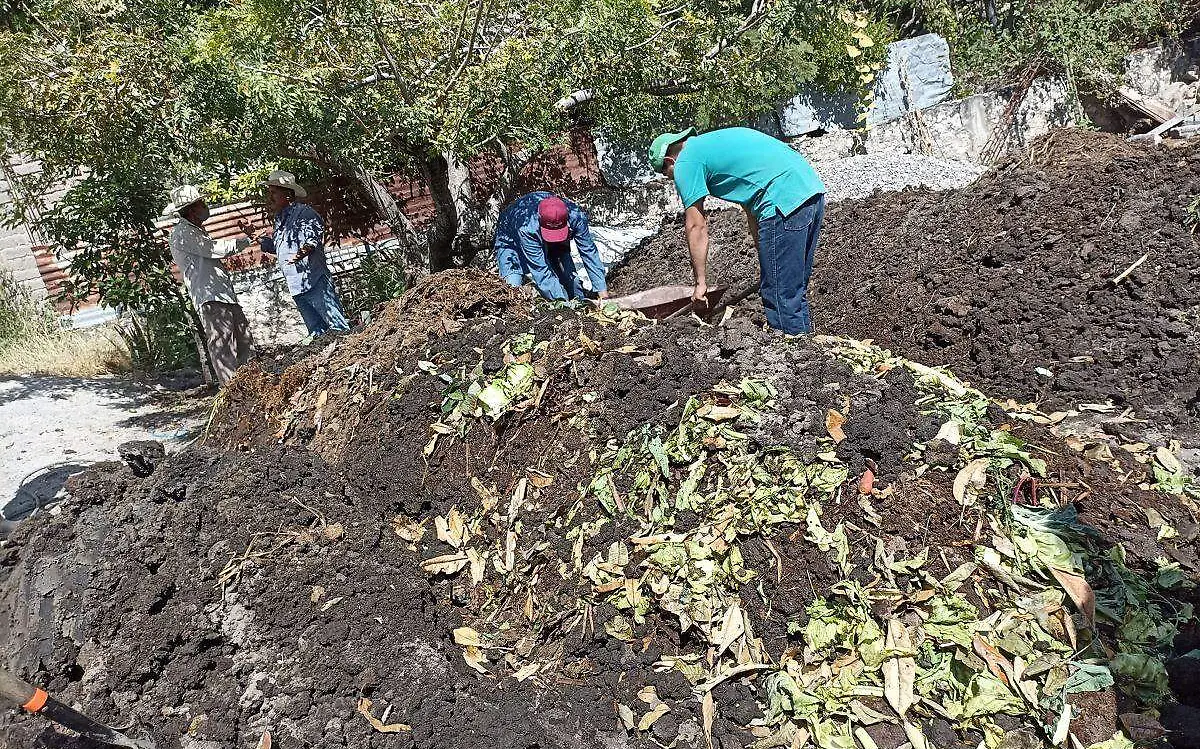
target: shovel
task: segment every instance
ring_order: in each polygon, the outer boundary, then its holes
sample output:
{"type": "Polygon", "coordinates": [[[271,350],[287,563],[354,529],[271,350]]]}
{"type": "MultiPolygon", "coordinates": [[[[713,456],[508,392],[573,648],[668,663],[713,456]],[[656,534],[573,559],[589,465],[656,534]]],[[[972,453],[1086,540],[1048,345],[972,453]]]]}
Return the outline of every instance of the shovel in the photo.
{"type": "Polygon", "coordinates": [[[22,708],[32,714],[38,714],[89,739],[108,745],[133,749],[157,749],[151,739],[136,739],[114,728],[97,722],[50,696],[43,690],[26,683],[0,667],[0,703],[22,708]]]}
{"type": "MultiPolygon", "coordinates": [[[[647,317],[654,319],[667,319],[688,311],[692,306],[691,296],[693,287],[680,285],[661,286],[623,296],[600,301],[597,304],[613,304],[621,308],[639,312],[647,317]]],[[[725,289],[719,286],[711,288],[708,295],[714,300],[719,299],[725,289]]]]}
{"type": "MultiPolygon", "coordinates": [[[[715,287],[709,290],[706,299],[708,308],[703,316],[707,319],[719,312],[732,305],[740,302],[758,290],[760,285],[758,281],[753,281],[744,285],[723,299],[724,287],[715,287]]],[[[690,289],[689,292],[689,301],[685,306],[667,315],[665,319],[672,319],[687,314],[695,308],[696,302],[690,299],[690,289]]]]}

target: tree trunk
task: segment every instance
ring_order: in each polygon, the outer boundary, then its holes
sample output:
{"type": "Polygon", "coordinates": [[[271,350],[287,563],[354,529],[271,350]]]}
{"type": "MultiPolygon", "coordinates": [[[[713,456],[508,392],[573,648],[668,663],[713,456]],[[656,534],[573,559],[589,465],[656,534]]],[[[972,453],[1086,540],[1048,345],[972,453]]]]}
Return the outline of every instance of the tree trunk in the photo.
{"type": "Polygon", "coordinates": [[[391,262],[401,262],[410,274],[425,267],[428,259],[417,231],[408,218],[401,210],[395,199],[381,183],[376,180],[369,170],[359,164],[350,164],[346,169],[362,190],[375,210],[378,219],[386,225],[399,245],[398,252],[387,252],[382,254],[391,262]]]}
{"type": "Polygon", "coordinates": [[[501,210],[514,198],[520,183],[521,173],[532,158],[533,152],[523,147],[513,148],[501,141],[497,148],[503,166],[495,192],[489,197],[484,220],[490,232],[494,232],[501,210]]]}
{"type": "Polygon", "coordinates": [[[456,265],[466,266],[476,254],[476,249],[482,240],[482,218],[470,178],[469,163],[451,151],[444,151],[442,156],[447,166],[447,179],[450,196],[458,219],[458,224],[452,243],[452,248],[456,265]]]}
{"type": "Polygon", "coordinates": [[[429,266],[431,273],[454,267],[454,241],[458,232],[459,220],[456,203],[450,183],[450,169],[444,157],[437,155],[421,162],[420,167],[424,181],[428,187],[434,207],[433,225],[429,234],[429,266]]]}
{"type": "Polygon", "coordinates": [[[520,174],[531,157],[531,152],[526,149],[513,150],[501,144],[497,149],[502,165],[495,191],[483,201],[476,195],[470,180],[469,164],[456,154],[447,151],[426,161],[423,166],[423,176],[429,188],[435,207],[434,229],[430,237],[430,266],[433,271],[468,265],[489,248],[501,210],[513,197],[519,185],[520,174]]]}

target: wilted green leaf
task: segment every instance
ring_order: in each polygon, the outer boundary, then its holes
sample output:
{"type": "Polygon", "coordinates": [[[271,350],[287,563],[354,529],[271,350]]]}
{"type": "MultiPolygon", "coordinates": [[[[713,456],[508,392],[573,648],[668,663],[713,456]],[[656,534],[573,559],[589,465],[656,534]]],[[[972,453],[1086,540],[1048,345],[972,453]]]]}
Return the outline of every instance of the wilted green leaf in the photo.
{"type": "Polygon", "coordinates": [[[1102,665],[1073,662],[1074,671],[1063,686],[1063,690],[1067,693],[1099,692],[1114,685],[1114,678],[1108,667],[1102,665]]]}
{"type": "Polygon", "coordinates": [[[1170,692],[1165,668],[1161,659],[1147,654],[1119,653],[1108,664],[1119,688],[1147,704],[1156,705],[1163,704],[1170,692]]]}
{"type": "Polygon", "coordinates": [[[966,698],[962,705],[960,718],[970,718],[1004,713],[1016,715],[1024,713],[1026,707],[1023,701],[1017,697],[1001,682],[989,674],[976,674],[969,684],[966,698]]]}

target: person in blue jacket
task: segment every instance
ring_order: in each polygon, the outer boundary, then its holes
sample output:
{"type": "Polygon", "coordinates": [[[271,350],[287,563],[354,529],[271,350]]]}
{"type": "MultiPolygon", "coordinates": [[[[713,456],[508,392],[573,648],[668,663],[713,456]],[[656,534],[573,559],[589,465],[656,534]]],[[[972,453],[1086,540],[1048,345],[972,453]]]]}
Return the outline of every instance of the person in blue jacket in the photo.
{"type": "Polygon", "coordinates": [[[521,286],[526,276],[530,277],[543,297],[552,300],[581,300],[585,298],[583,284],[571,254],[571,239],[575,244],[593,289],[602,300],[608,298],[605,268],[592,237],[587,217],[578,205],[545,191],[538,191],[521,196],[500,214],[494,245],[498,272],[510,285],[521,286]]]}

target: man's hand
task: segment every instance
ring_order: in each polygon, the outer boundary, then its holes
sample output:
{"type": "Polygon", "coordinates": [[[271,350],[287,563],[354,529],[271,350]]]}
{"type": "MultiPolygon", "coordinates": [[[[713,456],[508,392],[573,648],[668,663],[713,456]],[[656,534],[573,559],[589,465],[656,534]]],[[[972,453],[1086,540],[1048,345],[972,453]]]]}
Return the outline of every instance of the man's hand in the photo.
{"type": "Polygon", "coordinates": [[[692,295],[692,302],[694,307],[701,310],[707,309],[708,305],[708,301],[707,297],[708,289],[706,282],[702,281],[695,284],[692,295]]]}
{"type": "Polygon", "coordinates": [[[598,299],[602,300],[606,300],[611,298],[611,293],[607,290],[602,290],[597,292],[598,299]]]}
{"type": "Polygon", "coordinates": [[[242,218],[237,224],[246,237],[253,241],[257,241],[263,237],[266,233],[266,229],[257,229],[248,221],[242,218]]]}
{"type": "Polygon", "coordinates": [[[292,266],[296,265],[307,258],[308,256],[312,254],[315,248],[311,245],[303,245],[292,259],[288,261],[292,266]]]}

